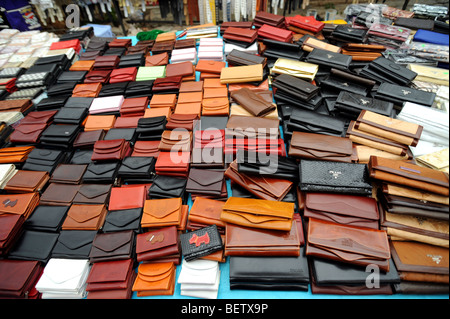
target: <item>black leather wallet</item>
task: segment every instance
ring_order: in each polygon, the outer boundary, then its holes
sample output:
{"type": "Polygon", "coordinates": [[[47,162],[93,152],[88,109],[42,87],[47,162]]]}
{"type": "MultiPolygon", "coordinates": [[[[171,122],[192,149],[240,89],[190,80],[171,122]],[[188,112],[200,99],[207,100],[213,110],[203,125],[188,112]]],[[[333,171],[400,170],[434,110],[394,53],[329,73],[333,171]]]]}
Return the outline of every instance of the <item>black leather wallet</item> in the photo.
{"type": "Polygon", "coordinates": [[[65,96],[70,97],[75,87],[78,83],[74,81],[70,81],[72,82],[65,82],[58,84],[56,84],[51,86],[47,89],[47,93],[48,97],[54,97],[54,96],[58,97],[65,96]]]}
{"type": "Polygon", "coordinates": [[[89,184],[83,183],[78,190],[77,193],[73,199],[72,204],[103,204],[108,202],[112,185],[108,184],[89,184]]]}
{"type": "Polygon", "coordinates": [[[305,62],[316,64],[323,67],[327,68],[348,69],[352,60],[351,56],[343,54],[316,48],[307,55],[305,59],[305,62]]]}
{"type": "Polygon", "coordinates": [[[156,175],[151,186],[150,186],[148,194],[149,199],[178,198],[176,197],[184,198],[186,192],[185,192],[187,181],[188,180],[184,178],[162,175],[156,175]]]}
{"type": "Polygon", "coordinates": [[[89,257],[89,253],[92,247],[92,243],[98,231],[78,230],[62,230],[59,235],[58,240],[52,252],[52,258],[84,259],[86,259],[89,257]]]}
{"type": "Polygon", "coordinates": [[[39,148],[35,148],[29,153],[27,158],[22,168],[22,169],[27,170],[42,171],[46,171],[51,174],[58,164],[63,162],[66,156],[64,152],[60,150],[54,150],[39,148]]]}
{"type": "Polygon", "coordinates": [[[24,225],[25,229],[33,230],[38,231],[59,232],[66,216],[69,206],[48,206],[40,205],[36,207],[36,208],[27,220],[26,220],[24,225]]]}
{"type": "Polygon", "coordinates": [[[307,100],[300,99],[290,94],[283,91],[278,91],[278,89],[274,95],[275,99],[277,102],[288,103],[292,105],[297,106],[303,109],[309,110],[316,111],[324,101],[323,97],[319,95],[316,95],[311,98],[307,100]]]}
{"type": "Polygon", "coordinates": [[[47,232],[30,230],[25,230],[12,248],[8,255],[8,258],[20,260],[34,260],[42,262],[46,264],[51,257],[52,251],[60,234],[47,232]]]}
{"type": "Polygon", "coordinates": [[[114,184],[115,180],[117,176],[117,172],[120,164],[119,162],[109,163],[96,163],[90,162],[82,178],[82,183],[91,183],[114,184]]]}
{"type": "Polygon", "coordinates": [[[154,80],[148,80],[146,81],[138,81],[130,82],[126,88],[125,92],[125,96],[126,98],[133,97],[152,96],[152,88],[154,80]]]}
{"type": "Polygon", "coordinates": [[[107,140],[124,139],[130,143],[134,143],[136,140],[137,135],[136,133],[136,129],[134,128],[110,128],[104,137],[103,140],[107,140]]]}
{"type": "Polygon", "coordinates": [[[252,54],[242,51],[234,49],[227,55],[226,60],[230,65],[241,66],[247,65],[262,64],[264,67],[267,61],[267,58],[252,54]]]}
{"type": "Polygon", "coordinates": [[[54,118],[53,123],[58,124],[64,124],[81,125],[84,120],[88,116],[89,112],[87,108],[79,108],[67,107],[63,107],[55,114],[54,118]]]}
{"type": "Polygon", "coordinates": [[[89,97],[69,97],[65,103],[64,104],[63,103],[64,107],[74,108],[85,108],[89,109],[94,99],[95,98],[89,97]]]}
{"type": "Polygon", "coordinates": [[[286,74],[279,74],[272,82],[272,86],[283,92],[287,94],[303,100],[309,100],[314,97],[319,93],[319,87],[306,81],[296,77],[286,74]]]}
{"type": "Polygon", "coordinates": [[[410,102],[419,104],[431,107],[433,104],[437,93],[429,92],[408,87],[394,84],[386,83],[382,83],[378,88],[375,93],[374,98],[380,99],[394,103],[394,108],[398,109],[402,107],[404,102],[410,102]]]}
{"type": "Polygon", "coordinates": [[[97,51],[104,52],[108,47],[108,42],[104,40],[95,38],[90,40],[88,45],[86,49],[87,52],[92,51],[97,51]]]}
{"type": "Polygon", "coordinates": [[[179,238],[180,238],[181,249],[183,257],[186,261],[191,261],[210,254],[217,251],[223,249],[223,245],[220,234],[218,230],[216,224],[206,227],[190,232],[180,234],[179,238]]]}
{"type": "Polygon", "coordinates": [[[372,69],[375,72],[379,74],[384,78],[389,79],[389,82],[400,85],[408,86],[417,75],[417,73],[384,57],[378,57],[369,64],[368,63],[368,68],[372,69]]]}
{"type": "Polygon", "coordinates": [[[304,110],[296,108],[292,112],[291,116],[289,120],[288,126],[291,130],[295,131],[295,130],[299,131],[324,134],[338,136],[344,136],[346,131],[346,122],[342,119],[318,113],[308,110],[304,110]]]}
{"type": "Polygon", "coordinates": [[[332,37],[341,41],[349,42],[354,43],[362,43],[365,41],[367,34],[368,29],[360,29],[345,25],[338,25],[333,31],[331,34],[332,37]]]}
{"type": "Polygon", "coordinates": [[[313,160],[301,159],[299,166],[299,187],[301,191],[308,192],[319,192],[342,193],[371,196],[372,192],[372,186],[369,175],[368,169],[366,164],[313,160]]]}
{"type": "Polygon", "coordinates": [[[304,254],[304,248],[300,247],[300,256],[296,257],[276,256],[261,257],[257,256],[252,257],[242,256],[230,256],[230,289],[274,290],[291,290],[308,291],[309,278],[309,270],[307,258],[304,254]]]}
{"type": "Polygon", "coordinates": [[[86,75],[89,72],[85,71],[65,71],[61,73],[57,80],[57,84],[66,83],[66,82],[83,83],[84,80],[86,75]]]}
{"type": "Polygon", "coordinates": [[[341,91],[335,102],[334,106],[339,112],[343,112],[348,115],[350,119],[356,120],[362,110],[366,110],[390,117],[394,117],[393,103],[386,101],[371,98],[361,95],[344,91],[341,91]]]}
{"type": "Polygon", "coordinates": [[[106,216],[104,224],[102,230],[104,232],[113,232],[125,230],[132,230],[140,234],[141,228],[141,220],[143,208],[136,208],[134,209],[119,210],[109,211],[106,216]]]}
{"type": "Polygon", "coordinates": [[[283,156],[260,154],[259,153],[242,150],[237,150],[236,161],[238,165],[238,171],[243,174],[264,176],[265,177],[270,177],[293,180],[298,180],[298,165],[295,159],[283,156]]]}
{"type": "Polygon", "coordinates": [[[329,76],[329,77],[320,82],[321,88],[323,88],[327,87],[338,91],[345,91],[354,93],[365,96],[367,95],[369,91],[368,87],[351,81],[347,81],[338,77],[336,77],[332,75],[329,76]]]}
{"type": "Polygon", "coordinates": [[[93,149],[89,149],[85,150],[75,150],[72,155],[70,159],[70,164],[90,164],[91,162],[91,158],[93,153],[93,149]]]}
{"type": "Polygon", "coordinates": [[[103,85],[99,93],[98,97],[104,97],[120,95],[124,95],[127,87],[130,82],[120,82],[116,83],[112,83],[103,85]]]}
{"type": "Polygon", "coordinates": [[[138,134],[138,140],[151,140],[160,139],[163,132],[167,123],[167,119],[166,116],[157,116],[159,117],[142,118],[138,120],[138,125],[136,131],[138,134]]]}
{"type": "Polygon", "coordinates": [[[143,183],[152,181],[155,175],[155,157],[132,157],[127,157],[123,159],[119,168],[118,172],[118,176],[122,178],[124,182],[143,182],[143,183]]]}
{"type": "Polygon", "coordinates": [[[47,146],[65,149],[71,149],[73,142],[77,136],[80,131],[80,126],[71,124],[51,124],[44,131],[41,136],[40,143],[47,146]]]}
{"type": "Polygon", "coordinates": [[[300,60],[305,56],[305,51],[301,50],[301,46],[297,43],[289,43],[268,39],[263,39],[263,44],[266,45],[266,49],[264,51],[262,55],[270,59],[287,58],[296,60],[300,60]]]}
{"type": "Polygon", "coordinates": [[[58,109],[63,105],[65,104],[68,99],[68,97],[64,96],[53,96],[55,97],[50,97],[44,98],[35,105],[37,111],[41,111],[58,109]]]}
{"type": "Polygon", "coordinates": [[[121,57],[119,63],[118,68],[137,67],[144,66],[145,64],[145,58],[144,54],[128,54],[130,55],[125,55],[121,57]]]}

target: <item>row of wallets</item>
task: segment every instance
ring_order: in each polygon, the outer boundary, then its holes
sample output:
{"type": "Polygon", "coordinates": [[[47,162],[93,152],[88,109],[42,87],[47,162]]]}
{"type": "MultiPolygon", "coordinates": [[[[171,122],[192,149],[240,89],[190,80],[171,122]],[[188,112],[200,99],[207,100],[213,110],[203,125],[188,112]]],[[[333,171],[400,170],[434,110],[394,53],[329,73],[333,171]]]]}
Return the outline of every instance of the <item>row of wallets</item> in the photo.
{"type": "MultiPolygon", "coordinates": [[[[140,297],[155,295],[174,295],[176,267],[203,275],[202,286],[190,288],[211,291],[207,296],[216,296],[218,277],[217,265],[208,261],[222,262],[230,258],[230,289],[308,290],[340,294],[375,293],[363,287],[364,267],[376,264],[382,272],[382,287],[377,293],[391,294],[403,284],[418,276],[429,283],[433,274],[435,281],[445,282],[445,265],[423,264],[431,250],[445,257],[445,220],[438,231],[435,223],[422,228],[392,216],[413,206],[416,216],[431,216],[444,221],[443,210],[448,203],[424,205],[412,200],[393,198],[391,182],[399,183],[408,188],[419,186],[418,193],[432,195],[433,201],[444,200],[449,175],[423,169],[414,164],[371,157],[367,165],[358,162],[351,139],[346,135],[350,121],[315,112],[325,93],[341,99],[335,105],[335,114],[350,116],[364,133],[378,133],[381,123],[385,138],[412,146],[420,137],[420,127],[410,124],[405,127],[397,121],[387,122],[368,111],[378,110],[388,117],[393,115],[393,103],[371,104],[368,110],[355,102],[389,84],[391,90],[399,90],[397,83],[384,83],[388,77],[381,59],[369,64],[382,83],[377,90],[373,80],[349,74],[350,59],[335,52],[315,48],[303,56],[305,61],[268,60],[279,52],[300,52],[300,44],[279,44],[278,39],[261,39],[269,55],[251,56],[238,52],[231,52],[228,63],[235,66],[227,68],[223,61],[204,61],[195,65],[205,85],[210,74],[223,85],[227,83],[230,94],[230,111],[236,103],[251,115],[185,116],[176,113],[140,119],[134,122],[135,129],[116,131],[113,126],[131,114],[142,116],[142,105],[149,104],[151,110],[167,107],[176,110],[182,93],[208,93],[204,86],[183,87],[184,82],[153,80],[146,98],[115,116],[106,115],[93,124],[84,112],[86,123],[72,125],[64,140],[58,132],[46,135],[35,147],[26,145],[1,148],[2,163],[24,163],[20,170],[4,184],[2,217],[11,217],[4,251],[20,259],[42,259],[49,267],[43,280],[36,287],[46,297],[62,296],[47,286],[46,276],[60,273],[63,266],[54,267],[51,249],[64,240],[65,258],[81,247],[74,244],[85,243],[82,261],[75,272],[84,280],[87,276],[85,265],[89,263],[115,281],[120,289],[107,292],[106,279],[90,278],[85,291],[79,285],[70,290],[77,296],[130,298],[133,291],[140,297]],[[217,165],[190,162],[195,152],[217,147],[222,158],[217,165]],[[251,90],[263,84],[269,66],[273,66],[271,83],[276,104],[251,90]],[[46,184],[39,197],[27,195],[25,203],[14,202],[12,190],[37,192],[46,184]],[[413,248],[391,238],[404,238],[405,233],[421,232],[428,237],[414,236],[413,248]],[[172,147],[181,142],[184,154],[181,163],[174,161],[172,147]],[[382,205],[374,197],[374,182],[383,184],[382,205]],[[127,250],[113,263],[109,260],[119,247],[127,250]],[[55,220],[46,219],[43,207],[54,209],[55,220]],[[22,228],[23,224],[26,235],[19,245],[13,243],[22,228]],[[172,136],[169,132],[181,124],[187,132],[172,136]],[[276,152],[267,162],[261,158],[261,152],[276,152]],[[36,244],[42,248],[38,257],[29,255],[36,244]],[[76,145],[76,149],[51,149],[56,145],[76,145]],[[67,217],[79,229],[67,229],[64,223],[67,217]],[[109,133],[126,134],[126,138],[104,138],[109,133]],[[282,119],[267,117],[279,107],[282,119]],[[285,118],[285,103],[296,104],[285,118]],[[419,250],[423,253],[410,262],[411,253],[419,250]],[[249,84],[253,85],[231,90],[233,84],[249,84]],[[196,130],[192,124],[199,117],[202,121],[196,130]],[[188,208],[186,200],[190,194],[193,206],[188,208]],[[177,94],[157,91],[179,89],[177,94]],[[39,167],[46,167],[44,174],[27,174],[41,171],[39,167]],[[197,267],[190,263],[202,260],[197,267]],[[219,128],[207,134],[210,127],[219,128]],[[230,181],[231,194],[225,181],[230,181]],[[344,87],[343,94],[335,93],[344,87]]],[[[96,83],[93,97],[68,97],[62,105],[91,105],[103,89],[96,83]]],[[[413,77],[401,68],[396,75],[404,90],[413,77]]],[[[118,91],[141,81],[113,83],[118,91]]],[[[53,113],[44,123],[49,127],[62,118],[53,113]]],[[[178,283],[186,293],[193,282],[183,281],[184,274],[178,283]]],[[[23,275],[33,279],[40,268],[34,263],[31,271],[23,275]]],[[[257,32],[264,36],[264,30],[282,25],[260,25],[257,32]]],[[[294,28],[304,27],[299,19],[287,19],[294,28]]],[[[134,51],[127,40],[121,49],[134,51]]],[[[18,296],[25,296],[23,286],[16,290],[18,296]]],[[[60,129],[68,129],[67,124],[57,123],[60,129]]],[[[6,275],[10,266],[4,264],[6,275]]],[[[167,65],[163,68],[167,79],[167,65]]],[[[309,46],[318,45],[310,40],[309,46]]]]}

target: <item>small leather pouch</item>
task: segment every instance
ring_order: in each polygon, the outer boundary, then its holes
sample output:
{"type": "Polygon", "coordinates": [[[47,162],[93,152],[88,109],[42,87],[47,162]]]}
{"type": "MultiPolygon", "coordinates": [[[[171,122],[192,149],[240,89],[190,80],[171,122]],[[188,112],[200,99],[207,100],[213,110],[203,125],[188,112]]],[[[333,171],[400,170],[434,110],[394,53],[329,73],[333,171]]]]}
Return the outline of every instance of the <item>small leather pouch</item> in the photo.
{"type": "Polygon", "coordinates": [[[374,156],[370,158],[368,165],[370,176],[374,179],[397,184],[434,193],[445,196],[449,196],[449,183],[448,174],[440,171],[397,160],[392,160],[374,156]]]}
{"type": "Polygon", "coordinates": [[[226,202],[222,209],[221,220],[225,222],[251,228],[258,228],[276,230],[291,231],[293,220],[294,207],[293,203],[271,201],[270,200],[230,197],[226,202]]]}
{"type": "Polygon", "coordinates": [[[289,156],[300,158],[327,160],[351,163],[353,160],[352,156],[353,152],[352,142],[349,138],[319,134],[294,131],[292,135],[289,152],[289,156]]]}
{"type": "Polygon", "coordinates": [[[148,228],[170,226],[179,226],[181,222],[182,212],[182,198],[169,198],[167,199],[151,199],[145,201],[144,206],[143,215],[141,221],[141,226],[144,228],[148,228]]]}
{"type": "Polygon", "coordinates": [[[181,249],[178,240],[178,234],[176,226],[169,226],[142,233],[137,235],[136,240],[136,257],[139,262],[144,261],[156,262],[173,260],[177,260],[175,264],[179,263],[181,249]]]}

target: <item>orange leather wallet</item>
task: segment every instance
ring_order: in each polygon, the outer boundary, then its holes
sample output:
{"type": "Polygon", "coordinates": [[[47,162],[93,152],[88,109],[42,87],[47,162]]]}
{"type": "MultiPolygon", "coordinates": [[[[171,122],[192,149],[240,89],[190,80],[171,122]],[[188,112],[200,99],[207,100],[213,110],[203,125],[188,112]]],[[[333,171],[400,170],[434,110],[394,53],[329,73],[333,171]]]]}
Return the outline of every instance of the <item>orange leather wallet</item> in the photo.
{"type": "Polygon", "coordinates": [[[141,227],[145,228],[158,227],[172,226],[176,226],[180,225],[182,217],[182,198],[169,198],[167,199],[155,199],[145,200],[141,222],[141,227]]]}

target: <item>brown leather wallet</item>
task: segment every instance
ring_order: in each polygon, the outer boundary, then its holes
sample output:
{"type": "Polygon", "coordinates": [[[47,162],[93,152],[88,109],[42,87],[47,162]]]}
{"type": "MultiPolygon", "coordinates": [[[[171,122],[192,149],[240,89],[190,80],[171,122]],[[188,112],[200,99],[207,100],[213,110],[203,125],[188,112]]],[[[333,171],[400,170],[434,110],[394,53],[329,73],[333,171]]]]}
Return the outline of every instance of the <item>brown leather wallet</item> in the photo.
{"type": "Polygon", "coordinates": [[[92,71],[94,66],[95,61],[93,60],[79,60],[75,62],[70,66],[69,71],[92,71]]]}
{"type": "Polygon", "coordinates": [[[73,204],[69,209],[66,217],[62,225],[62,230],[98,230],[102,227],[107,213],[107,209],[105,204],[73,204]]]}
{"type": "Polygon", "coordinates": [[[231,96],[238,104],[244,108],[254,116],[259,117],[263,117],[275,110],[276,108],[275,104],[263,98],[254,91],[247,88],[243,88],[236,91],[231,92],[231,96]]]}
{"type": "Polygon", "coordinates": [[[169,54],[166,52],[162,52],[164,53],[150,55],[146,56],[145,61],[145,65],[146,67],[153,66],[160,66],[167,65],[169,62],[169,54]]]}
{"type": "Polygon", "coordinates": [[[179,93],[177,102],[180,103],[184,103],[201,102],[203,97],[203,92],[186,92],[182,93],[179,93]]]}
{"type": "Polygon", "coordinates": [[[82,83],[84,84],[77,84],[72,92],[72,97],[98,97],[98,93],[99,94],[102,87],[102,83],[85,83],[87,84],[82,83]]]}
{"type": "Polygon", "coordinates": [[[180,130],[167,130],[162,133],[161,140],[159,147],[159,151],[176,151],[174,152],[183,151],[188,152],[191,150],[192,138],[192,134],[190,131],[180,130]]]}
{"type": "Polygon", "coordinates": [[[235,183],[239,185],[260,199],[276,201],[280,201],[283,199],[293,186],[293,182],[285,179],[269,178],[258,176],[252,176],[240,173],[237,165],[236,160],[229,164],[229,168],[225,172],[225,176],[235,183]]]}
{"type": "Polygon", "coordinates": [[[102,140],[95,142],[91,159],[93,161],[120,161],[131,153],[131,149],[130,142],[123,139],[117,139],[113,140],[102,140]]]}
{"type": "Polygon", "coordinates": [[[167,122],[165,126],[166,130],[170,130],[183,129],[188,131],[192,131],[194,130],[198,120],[200,119],[198,113],[194,113],[182,114],[175,112],[175,113],[171,115],[167,122]]]}
{"type": "Polygon", "coordinates": [[[186,76],[190,76],[194,74],[195,73],[195,69],[193,63],[189,61],[185,61],[187,62],[181,62],[174,64],[167,64],[166,69],[166,77],[177,76],[185,77],[186,76]]]}
{"type": "Polygon", "coordinates": [[[50,178],[48,172],[44,171],[38,171],[18,170],[10,180],[6,184],[4,187],[4,190],[9,193],[17,193],[38,192],[42,190],[50,178]]]}
{"type": "Polygon", "coordinates": [[[225,202],[220,200],[210,199],[202,197],[196,197],[193,203],[189,213],[188,220],[188,227],[194,230],[214,224],[218,227],[219,232],[224,232],[226,223],[220,219],[221,213],[225,202]]]}
{"type": "Polygon", "coordinates": [[[58,165],[55,169],[52,174],[49,182],[52,183],[77,184],[81,184],[82,177],[86,170],[88,164],[65,164],[63,163],[58,165]]]}
{"type": "Polygon", "coordinates": [[[202,115],[209,116],[217,115],[216,116],[222,115],[227,116],[228,116],[230,111],[230,105],[229,100],[226,96],[221,98],[204,98],[202,101],[202,115]]]}
{"type": "Polygon", "coordinates": [[[153,230],[153,229],[147,232],[136,235],[136,257],[138,262],[145,261],[168,261],[169,258],[173,260],[175,264],[179,264],[180,254],[180,248],[178,238],[178,231],[176,226],[170,226],[161,228],[153,230]]]}
{"type": "Polygon", "coordinates": [[[150,102],[150,108],[163,107],[169,107],[174,110],[177,100],[177,95],[175,94],[154,94],[151,99],[150,102]]]}
{"type": "Polygon", "coordinates": [[[35,192],[30,193],[12,194],[4,194],[0,195],[0,217],[11,214],[18,215],[22,215],[25,220],[29,217],[39,203],[39,193],[35,192]]]}
{"type": "Polygon", "coordinates": [[[447,173],[443,172],[403,161],[389,159],[375,156],[371,156],[368,164],[369,172],[371,178],[389,183],[392,183],[421,190],[438,194],[438,195],[449,196],[449,178],[447,173]]]}
{"type": "Polygon", "coordinates": [[[146,228],[172,226],[176,226],[180,225],[182,214],[182,198],[170,198],[168,199],[154,199],[146,200],[144,204],[143,215],[141,221],[141,227],[146,228]]]}
{"type": "Polygon", "coordinates": [[[67,184],[55,183],[50,183],[42,194],[40,200],[40,205],[65,206],[71,206],[72,202],[80,187],[80,185],[67,184]]]}
{"type": "Polygon", "coordinates": [[[141,263],[138,268],[136,280],[133,284],[132,290],[137,293],[138,297],[158,295],[173,295],[175,287],[175,282],[176,268],[174,263],[170,262],[161,262],[159,263],[141,263]]]}
{"type": "Polygon", "coordinates": [[[294,203],[285,202],[281,202],[259,199],[247,198],[231,197],[227,199],[221,214],[221,221],[246,227],[268,229],[275,230],[290,231],[292,227],[294,210],[294,203]]]}
{"type": "Polygon", "coordinates": [[[159,146],[160,142],[159,140],[153,141],[143,141],[139,140],[134,144],[133,151],[131,155],[131,156],[135,156],[140,157],[140,156],[153,157],[158,157],[160,151],[159,150],[159,146]]]}
{"type": "Polygon", "coordinates": [[[116,116],[114,115],[88,115],[85,121],[84,126],[84,131],[90,131],[103,130],[107,131],[115,126],[114,125],[114,124],[116,120],[116,116]]]}
{"type": "Polygon", "coordinates": [[[14,146],[16,147],[11,147],[1,148],[0,151],[0,162],[1,164],[6,163],[20,163],[24,162],[27,158],[29,153],[36,147],[34,146],[22,146],[24,147],[14,146]]]}
{"type": "Polygon", "coordinates": [[[226,62],[221,61],[207,60],[199,60],[196,65],[196,66],[195,70],[202,73],[202,72],[209,73],[220,74],[222,70],[222,69],[226,67],[226,62]]]}
{"type": "Polygon", "coordinates": [[[263,68],[262,64],[254,64],[256,65],[241,66],[227,67],[222,69],[220,76],[221,83],[225,84],[234,83],[245,83],[258,81],[258,82],[263,80],[263,68]]]}
{"type": "Polygon", "coordinates": [[[299,235],[297,231],[296,223],[292,223],[291,227],[289,231],[281,232],[277,230],[258,229],[247,227],[238,226],[227,222],[225,240],[225,256],[300,256],[300,242],[299,235]]]}
{"type": "Polygon", "coordinates": [[[344,162],[350,162],[355,161],[353,154],[353,144],[350,138],[333,136],[321,134],[294,131],[291,138],[291,142],[289,152],[289,156],[297,158],[305,158],[325,160],[344,162]]]}

